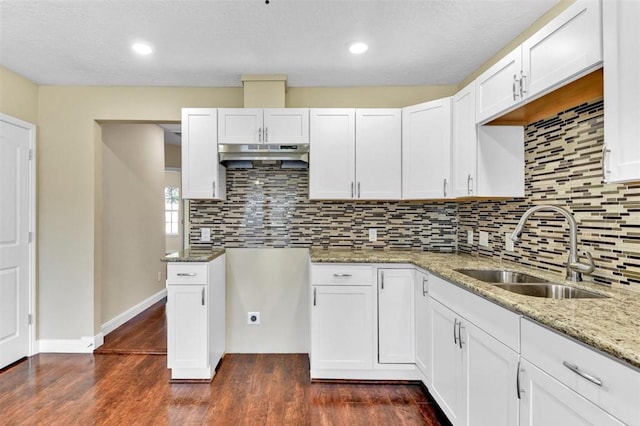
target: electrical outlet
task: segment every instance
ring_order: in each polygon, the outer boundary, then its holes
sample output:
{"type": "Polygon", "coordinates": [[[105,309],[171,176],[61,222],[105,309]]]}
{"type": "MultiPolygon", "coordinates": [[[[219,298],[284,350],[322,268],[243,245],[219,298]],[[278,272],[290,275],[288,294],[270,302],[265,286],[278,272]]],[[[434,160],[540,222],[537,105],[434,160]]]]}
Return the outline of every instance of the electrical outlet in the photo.
{"type": "Polygon", "coordinates": [[[468,230],[467,233],[467,244],[473,245],[473,230],[468,230]]]}
{"type": "Polygon", "coordinates": [[[514,242],[510,237],[511,233],[505,233],[505,250],[509,252],[511,252],[515,251],[514,242]]]}
{"type": "Polygon", "coordinates": [[[483,247],[487,247],[489,246],[488,239],[488,233],[484,231],[480,231],[479,234],[479,245],[483,247]]]}
{"type": "Polygon", "coordinates": [[[377,229],[373,228],[370,228],[369,231],[369,241],[372,242],[376,242],[377,240],[377,229]]]}
{"type": "Polygon", "coordinates": [[[260,312],[248,312],[247,317],[247,324],[252,325],[260,325],[260,312]]]}
{"type": "Polygon", "coordinates": [[[200,241],[203,242],[210,242],[211,240],[211,229],[209,228],[200,228],[200,233],[201,233],[200,237],[200,241]]]}

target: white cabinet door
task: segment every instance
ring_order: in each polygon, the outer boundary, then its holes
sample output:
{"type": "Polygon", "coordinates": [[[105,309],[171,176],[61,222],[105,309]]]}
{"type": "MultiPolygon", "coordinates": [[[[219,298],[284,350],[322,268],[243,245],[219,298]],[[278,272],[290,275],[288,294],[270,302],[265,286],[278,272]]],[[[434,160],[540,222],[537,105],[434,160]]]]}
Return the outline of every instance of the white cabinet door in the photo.
{"type": "Polygon", "coordinates": [[[226,199],[226,168],[218,163],[217,129],[217,110],[209,108],[182,108],[182,199],[226,199]]]}
{"type": "Polygon", "coordinates": [[[364,370],[373,368],[373,315],[372,286],[341,286],[312,286],[311,324],[311,370],[326,369],[341,369],[364,370]]]}
{"type": "Polygon", "coordinates": [[[355,109],[311,109],[310,114],[310,152],[309,175],[309,199],[352,199],[355,195],[355,109]]]}
{"type": "Polygon", "coordinates": [[[605,103],[604,118],[605,155],[603,161],[604,179],[607,183],[634,181],[640,180],[640,27],[640,2],[628,0],[626,1],[604,1],[603,6],[604,60],[604,93],[605,103]]]}
{"type": "Polygon", "coordinates": [[[603,426],[622,426],[622,423],[598,407],[551,377],[523,358],[521,362],[520,379],[521,394],[520,409],[520,426],[544,426],[551,425],[574,426],[594,425],[603,426]]]}
{"type": "Polygon", "coordinates": [[[457,335],[460,318],[452,311],[435,300],[430,299],[430,316],[432,340],[432,386],[430,390],[432,395],[449,420],[455,425],[464,425],[464,415],[466,408],[465,393],[463,389],[463,352],[460,347],[457,335]]]}
{"type": "Polygon", "coordinates": [[[218,143],[223,144],[243,144],[264,143],[263,126],[263,109],[235,108],[222,108],[218,110],[219,115],[218,126],[218,143]]]}
{"type": "Polygon", "coordinates": [[[263,118],[264,122],[263,137],[265,143],[280,144],[305,144],[309,143],[309,110],[305,108],[272,108],[270,109],[265,109],[263,118]]]}
{"type": "Polygon", "coordinates": [[[452,195],[455,197],[467,197],[475,195],[475,187],[477,160],[477,143],[476,120],[475,114],[476,106],[475,95],[476,93],[474,81],[454,95],[452,104],[453,118],[452,159],[452,195]]]}
{"type": "Polygon", "coordinates": [[[356,198],[360,199],[381,200],[399,200],[401,196],[401,178],[402,174],[401,157],[401,111],[397,109],[357,109],[356,114],[356,198]]]}
{"type": "Polygon", "coordinates": [[[209,367],[208,339],[208,331],[207,285],[167,285],[167,332],[168,342],[167,355],[168,367],[174,369],[205,369],[209,367]]]}
{"type": "Polygon", "coordinates": [[[446,198],[450,195],[451,171],[451,98],[444,98],[405,108],[402,111],[402,199],[423,199],[446,198]]]}
{"type": "Polygon", "coordinates": [[[378,269],[378,360],[380,364],[395,363],[415,363],[414,300],[414,269],[378,269]]]}
{"type": "Polygon", "coordinates": [[[602,60],[602,42],[601,5],[599,0],[579,0],[522,44],[523,68],[525,78],[523,82],[525,97],[532,97],[575,77],[589,69],[595,68],[602,60]]]}
{"type": "Polygon", "coordinates": [[[462,324],[460,333],[464,353],[466,401],[467,400],[466,425],[473,426],[491,425],[496,426],[510,426],[518,424],[518,396],[516,390],[516,383],[519,355],[514,351],[489,335],[465,319],[462,324]]]}
{"type": "Polygon", "coordinates": [[[477,122],[482,122],[502,112],[507,110],[521,100],[520,86],[520,82],[522,71],[522,58],[521,47],[519,46],[479,76],[476,80],[476,118],[477,122]]]}
{"type": "Polygon", "coordinates": [[[415,362],[417,367],[426,379],[425,386],[431,387],[431,330],[429,306],[429,275],[421,272],[416,272],[414,297],[415,307],[415,344],[416,348],[415,357],[415,362]]]}

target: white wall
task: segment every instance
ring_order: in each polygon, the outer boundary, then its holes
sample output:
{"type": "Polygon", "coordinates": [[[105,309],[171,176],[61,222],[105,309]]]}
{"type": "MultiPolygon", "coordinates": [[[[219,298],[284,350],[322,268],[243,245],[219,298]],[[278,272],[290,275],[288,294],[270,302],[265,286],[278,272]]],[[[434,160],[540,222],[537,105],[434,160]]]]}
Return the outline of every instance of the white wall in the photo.
{"type": "Polygon", "coordinates": [[[288,249],[266,248],[264,249],[227,249],[226,279],[227,287],[226,344],[228,353],[309,353],[309,305],[308,278],[308,249],[288,249]],[[261,313],[261,325],[247,325],[247,314],[251,311],[261,313]]]}
{"type": "Polygon", "coordinates": [[[165,285],[164,272],[158,280],[158,273],[166,269],[160,259],[165,253],[164,210],[164,131],[154,124],[103,124],[102,129],[103,148],[102,153],[102,264],[101,315],[103,324],[164,289],[165,285]]]}
{"type": "MultiPolygon", "coordinates": [[[[179,223],[181,222],[183,215],[182,202],[181,171],[165,171],[165,187],[176,187],[180,189],[180,199],[179,204],[180,208],[179,215],[179,223]]],[[[165,252],[168,253],[181,250],[182,246],[182,242],[183,226],[179,225],[179,235],[169,235],[165,234],[165,252]]]]}

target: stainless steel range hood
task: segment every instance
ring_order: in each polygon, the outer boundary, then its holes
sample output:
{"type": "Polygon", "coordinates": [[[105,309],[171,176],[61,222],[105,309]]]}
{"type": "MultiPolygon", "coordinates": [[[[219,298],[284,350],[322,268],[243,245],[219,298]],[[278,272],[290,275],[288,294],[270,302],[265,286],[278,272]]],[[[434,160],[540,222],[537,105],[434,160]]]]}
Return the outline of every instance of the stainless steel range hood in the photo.
{"type": "Polygon", "coordinates": [[[282,168],[306,168],[309,160],[309,144],[303,144],[290,145],[278,144],[219,144],[218,149],[220,163],[224,164],[231,168],[237,167],[242,168],[248,168],[250,163],[260,162],[267,163],[274,163],[278,162],[282,168]]]}

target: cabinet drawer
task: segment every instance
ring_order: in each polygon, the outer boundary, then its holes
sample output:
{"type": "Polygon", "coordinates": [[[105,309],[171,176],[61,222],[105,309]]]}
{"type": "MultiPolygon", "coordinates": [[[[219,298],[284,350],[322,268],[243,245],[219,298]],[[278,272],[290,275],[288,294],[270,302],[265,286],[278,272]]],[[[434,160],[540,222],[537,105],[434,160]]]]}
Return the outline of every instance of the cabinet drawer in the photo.
{"type": "Polygon", "coordinates": [[[167,267],[167,284],[208,284],[208,271],[207,264],[201,263],[169,263],[167,267]]]}
{"type": "Polygon", "coordinates": [[[640,372],[622,364],[579,343],[556,332],[552,331],[529,320],[523,319],[521,328],[522,338],[522,357],[526,359],[565,385],[627,424],[640,424],[640,408],[637,403],[640,399],[640,372]],[[591,376],[593,381],[600,381],[601,385],[596,384],[577,373],[591,376]],[[571,366],[578,368],[578,372],[572,371],[571,366]]]}
{"type": "Polygon", "coordinates": [[[313,264],[311,267],[311,285],[364,285],[369,286],[373,285],[374,280],[373,273],[373,267],[366,265],[347,265],[339,264],[323,265],[313,264]]]}
{"type": "Polygon", "coordinates": [[[444,280],[431,274],[429,281],[429,293],[431,297],[437,300],[504,344],[518,353],[520,348],[520,316],[513,312],[444,280]]]}

